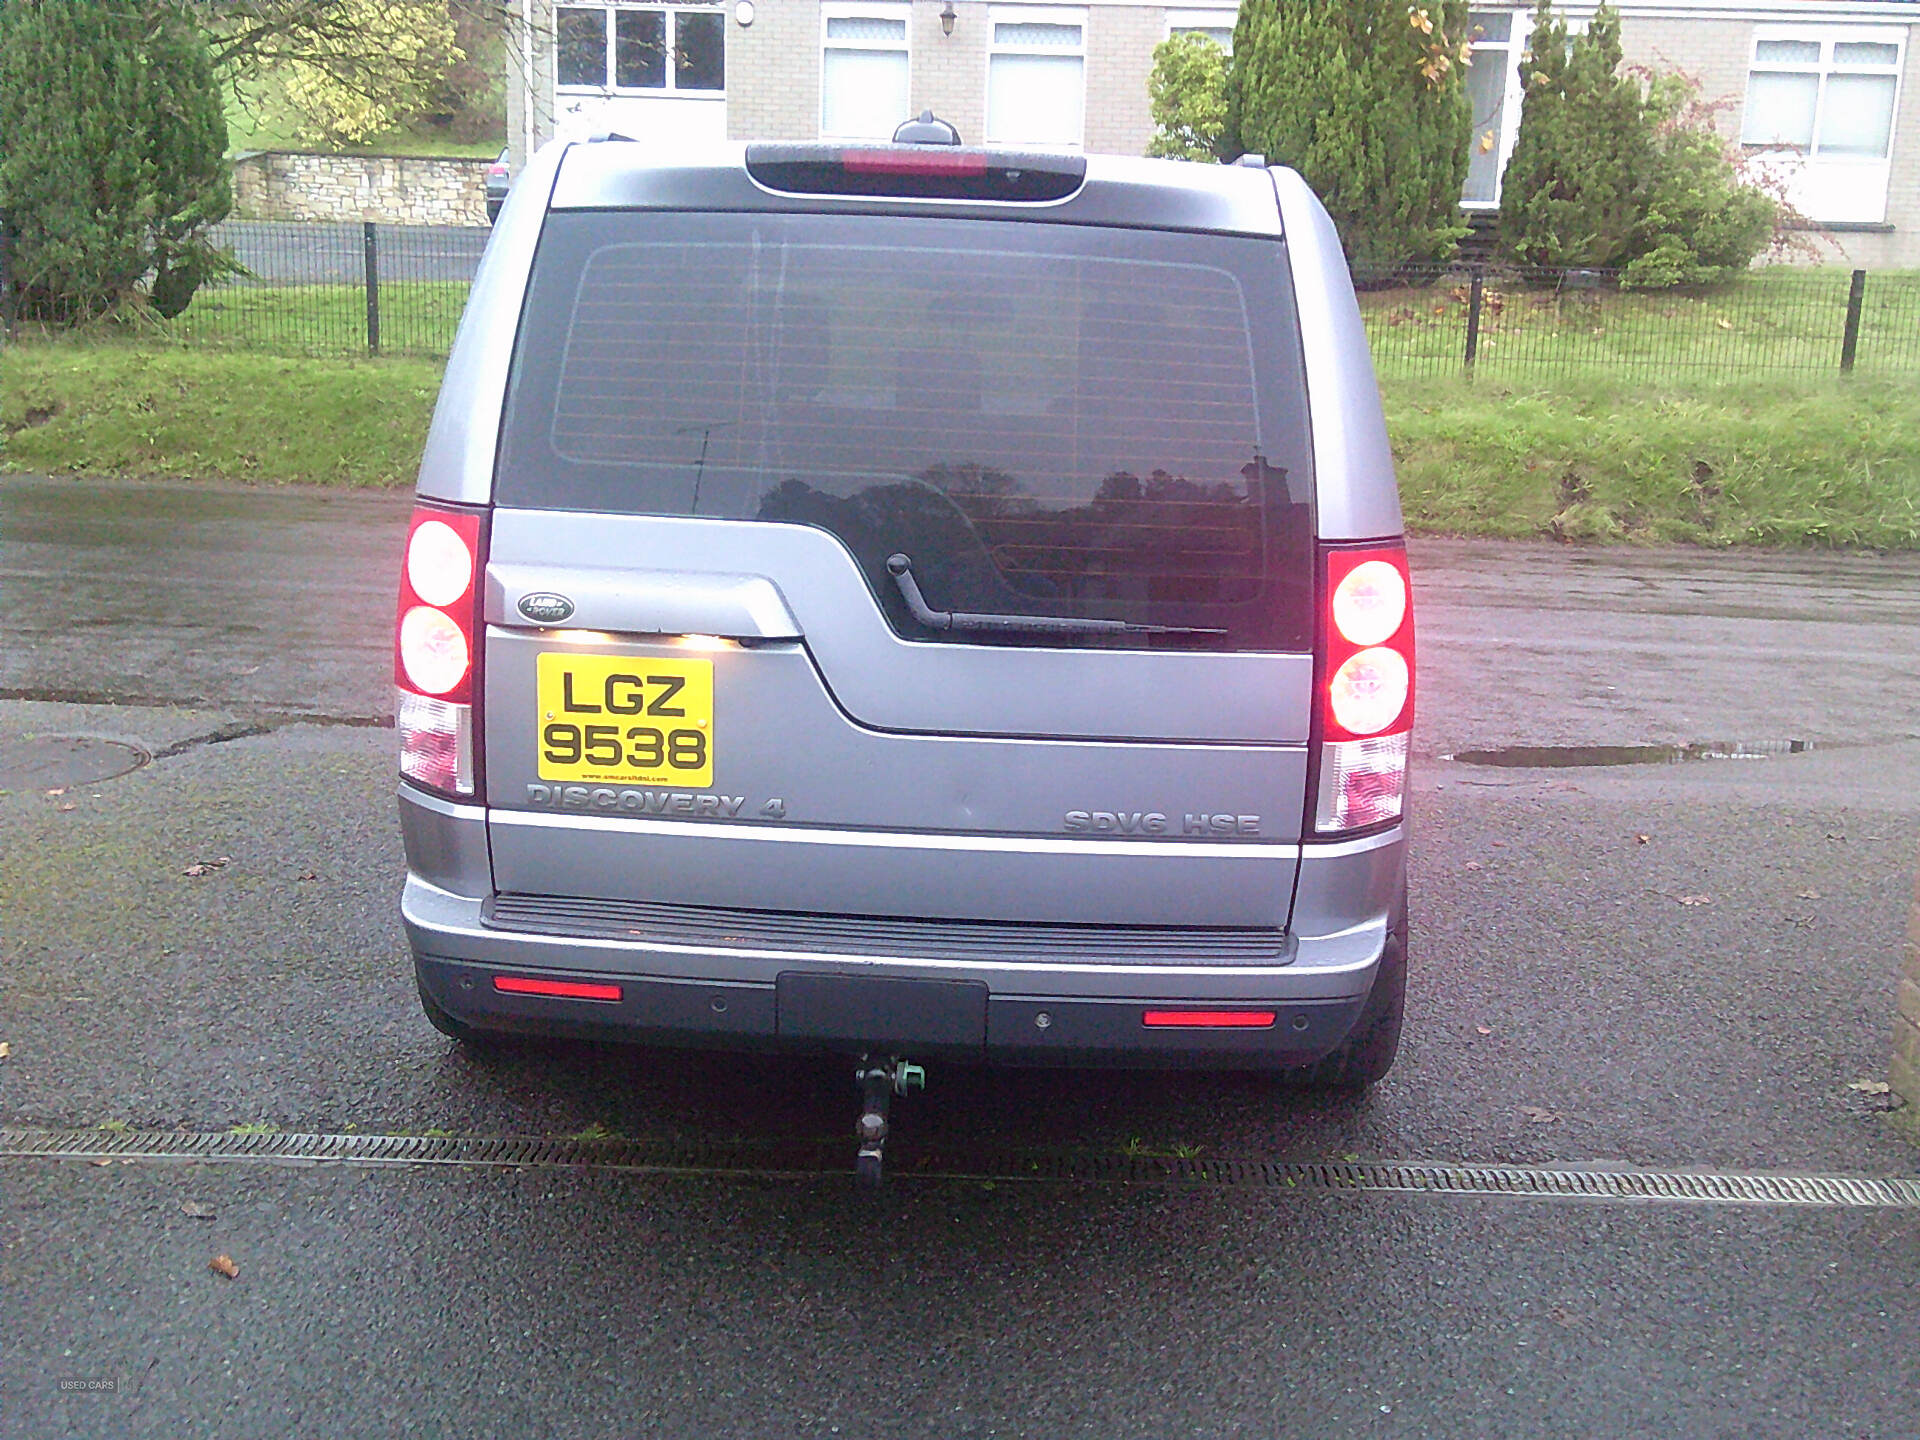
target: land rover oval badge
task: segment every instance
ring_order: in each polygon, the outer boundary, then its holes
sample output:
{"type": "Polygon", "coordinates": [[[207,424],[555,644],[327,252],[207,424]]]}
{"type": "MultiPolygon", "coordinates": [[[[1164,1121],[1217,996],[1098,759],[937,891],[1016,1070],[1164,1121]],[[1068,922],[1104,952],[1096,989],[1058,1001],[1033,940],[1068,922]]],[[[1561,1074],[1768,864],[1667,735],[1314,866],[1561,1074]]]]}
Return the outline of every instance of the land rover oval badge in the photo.
{"type": "Polygon", "coordinates": [[[549,592],[535,592],[523,596],[518,602],[518,611],[528,619],[542,625],[556,625],[564,622],[574,614],[575,604],[565,596],[549,592]]]}

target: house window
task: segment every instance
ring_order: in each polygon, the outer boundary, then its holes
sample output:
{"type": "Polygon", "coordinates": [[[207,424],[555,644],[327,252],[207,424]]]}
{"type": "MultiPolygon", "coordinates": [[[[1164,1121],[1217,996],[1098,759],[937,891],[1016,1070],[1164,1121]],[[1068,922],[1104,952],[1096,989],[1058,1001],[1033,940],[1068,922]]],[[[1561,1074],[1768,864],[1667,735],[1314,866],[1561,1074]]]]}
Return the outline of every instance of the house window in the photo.
{"type": "Polygon", "coordinates": [[[1231,13],[1203,10],[1171,10],[1167,16],[1168,36],[1191,33],[1205,35],[1229,56],[1232,52],[1232,40],[1235,16],[1231,13]]]}
{"type": "Polygon", "coordinates": [[[1524,13],[1509,10],[1475,9],[1468,13],[1468,38],[1472,46],[1471,62],[1465,73],[1465,85],[1472,116],[1468,171],[1462,194],[1462,204],[1470,208],[1491,208],[1499,203],[1501,178],[1517,132],[1521,106],[1518,75],[1519,58],[1525,47],[1524,13]]]}
{"type": "Polygon", "coordinates": [[[909,6],[905,4],[829,4],[823,8],[821,133],[824,137],[887,140],[902,121],[909,118],[909,6]]]}
{"type": "Polygon", "coordinates": [[[1785,149],[1816,158],[1835,156],[1886,159],[1889,155],[1901,59],[1900,39],[1844,39],[1841,32],[1820,36],[1763,35],[1755,41],[1742,137],[1744,145],[1764,149],[1785,149]]]}
{"type": "Polygon", "coordinates": [[[695,6],[563,5],[556,10],[556,77],[559,88],[625,92],[724,93],[724,47],[725,17],[717,3],[695,6]]]}
{"type": "Polygon", "coordinates": [[[1762,26],[1755,34],[1741,138],[1756,164],[1782,181],[1791,203],[1810,219],[1832,223],[1881,221],[1884,215],[1904,44],[1904,31],[1762,26]]]}
{"type": "Polygon", "coordinates": [[[1085,88],[1085,11],[1021,6],[991,7],[986,134],[986,143],[1078,148],[1082,143],[1085,88]]]}

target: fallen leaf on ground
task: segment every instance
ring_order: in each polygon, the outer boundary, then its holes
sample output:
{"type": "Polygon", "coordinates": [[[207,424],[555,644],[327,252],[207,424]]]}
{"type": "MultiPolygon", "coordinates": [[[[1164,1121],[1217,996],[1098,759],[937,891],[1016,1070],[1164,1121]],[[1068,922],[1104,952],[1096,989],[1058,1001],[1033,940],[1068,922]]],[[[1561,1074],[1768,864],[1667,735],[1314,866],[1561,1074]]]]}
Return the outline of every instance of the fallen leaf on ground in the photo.
{"type": "Polygon", "coordinates": [[[1476,1025],[1475,1029],[1477,1033],[1483,1036],[1491,1035],[1493,1033],[1491,1027],[1483,1025],[1476,1025]]]}
{"type": "Polygon", "coordinates": [[[211,1269],[230,1280],[237,1278],[239,1271],[238,1267],[231,1257],[223,1253],[212,1258],[209,1263],[211,1269]]]}
{"type": "Polygon", "coordinates": [[[1464,864],[1464,869],[1468,871],[1479,871],[1484,868],[1481,862],[1473,861],[1469,861],[1464,864]]]}
{"type": "Polygon", "coordinates": [[[66,788],[62,788],[50,789],[44,792],[48,798],[55,798],[63,795],[67,793],[66,788]]]}
{"type": "Polygon", "coordinates": [[[1869,1080],[1859,1080],[1848,1084],[1848,1089],[1867,1095],[1884,1095],[1890,1093],[1890,1082],[1869,1080]]]}
{"type": "Polygon", "coordinates": [[[10,1044],[7,1042],[0,1042],[0,1061],[10,1057],[10,1044]]]}
{"type": "Polygon", "coordinates": [[[88,1162],[95,1167],[110,1167],[113,1163],[112,1159],[108,1158],[106,1159],[100,1159],[88,1162]]]}
{"type": "Polygon", "coordinates": [[[1676,898],[1682,906],[1692,906],[1709,905],[1713,903],[1711,897],[1704,895],[1683,895],[1676,898]]]}
{"type": "Polygon", "coordinates": [[[214,1207],[200,1202],[189,1200],[182,1200],[179,1207],[182,1213],[192,1218],[207,1219],[214,1219],[217,1213],[214,1207]]]}
{"type": "Polygon", "coordinates": [[[67,802],[59,805],[56,809],[60,812],[71,812],[77,810],[77,805],[72,802],[67,802]]]}
{"type": "Polygon", "coordinates": [[[1798,892],[1798,898],[1806,900],[1816,900],[1822,898],[1820,892],[1816,890],[1810,889],[1798,892]]]}
{"type": "Polygon", "coordinates": [[[1559,1121],[1561,1117],[1555,1112],[1536,1106],[1526,1106],[1521,1108],[1520,1112],[1529,1122],[1539,1124],[1553,1123],[1559,1121]]]}
{"type": "Polygon", "coordinates": [[[317,872],[303,872],[295,877],[296,882],[308,882],[318,880],[317,872]]]}
{"type": "Polygon", "coordinates": [[[188,866],[181,872],[184,876],[197,878],[210,874],[219,869],[223,868],[230,863],[231,857],[222,856],[210,861],[202,862],[197,862],[188,866]]]}

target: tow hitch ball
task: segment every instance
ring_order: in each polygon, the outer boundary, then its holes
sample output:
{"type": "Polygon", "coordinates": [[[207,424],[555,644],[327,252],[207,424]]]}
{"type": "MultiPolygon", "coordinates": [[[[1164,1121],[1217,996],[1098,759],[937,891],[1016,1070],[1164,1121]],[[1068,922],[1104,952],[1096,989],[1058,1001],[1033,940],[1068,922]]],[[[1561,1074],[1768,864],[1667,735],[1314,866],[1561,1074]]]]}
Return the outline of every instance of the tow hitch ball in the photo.
{"type": "Polygon", "coordinates": [[[863,1186],[879,1186],[883,1176],[883,1147],[889,1132],[890,1098],[925,1088],[925,1068],[895,1056],[880,1062],[863,1055],[856,1068],[855,1078],[862,1097],[862,1110],[856,1130],[859,1147],[856,1158],[856,1177],[863,1186]]]}

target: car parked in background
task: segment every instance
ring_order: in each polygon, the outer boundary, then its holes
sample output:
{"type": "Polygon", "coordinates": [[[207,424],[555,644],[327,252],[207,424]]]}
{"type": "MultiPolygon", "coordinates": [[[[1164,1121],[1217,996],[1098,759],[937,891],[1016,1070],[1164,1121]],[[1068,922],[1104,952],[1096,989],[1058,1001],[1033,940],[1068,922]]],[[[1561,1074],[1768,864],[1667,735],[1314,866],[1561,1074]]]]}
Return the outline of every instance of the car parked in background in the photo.
{"type": "Polygon", "coordinates": [[[510,188],[511,176],[508,150],[503,149],[487,170],[485,193],[485,202],[487,218],[490,224],[496,221],[510,188]]]}

